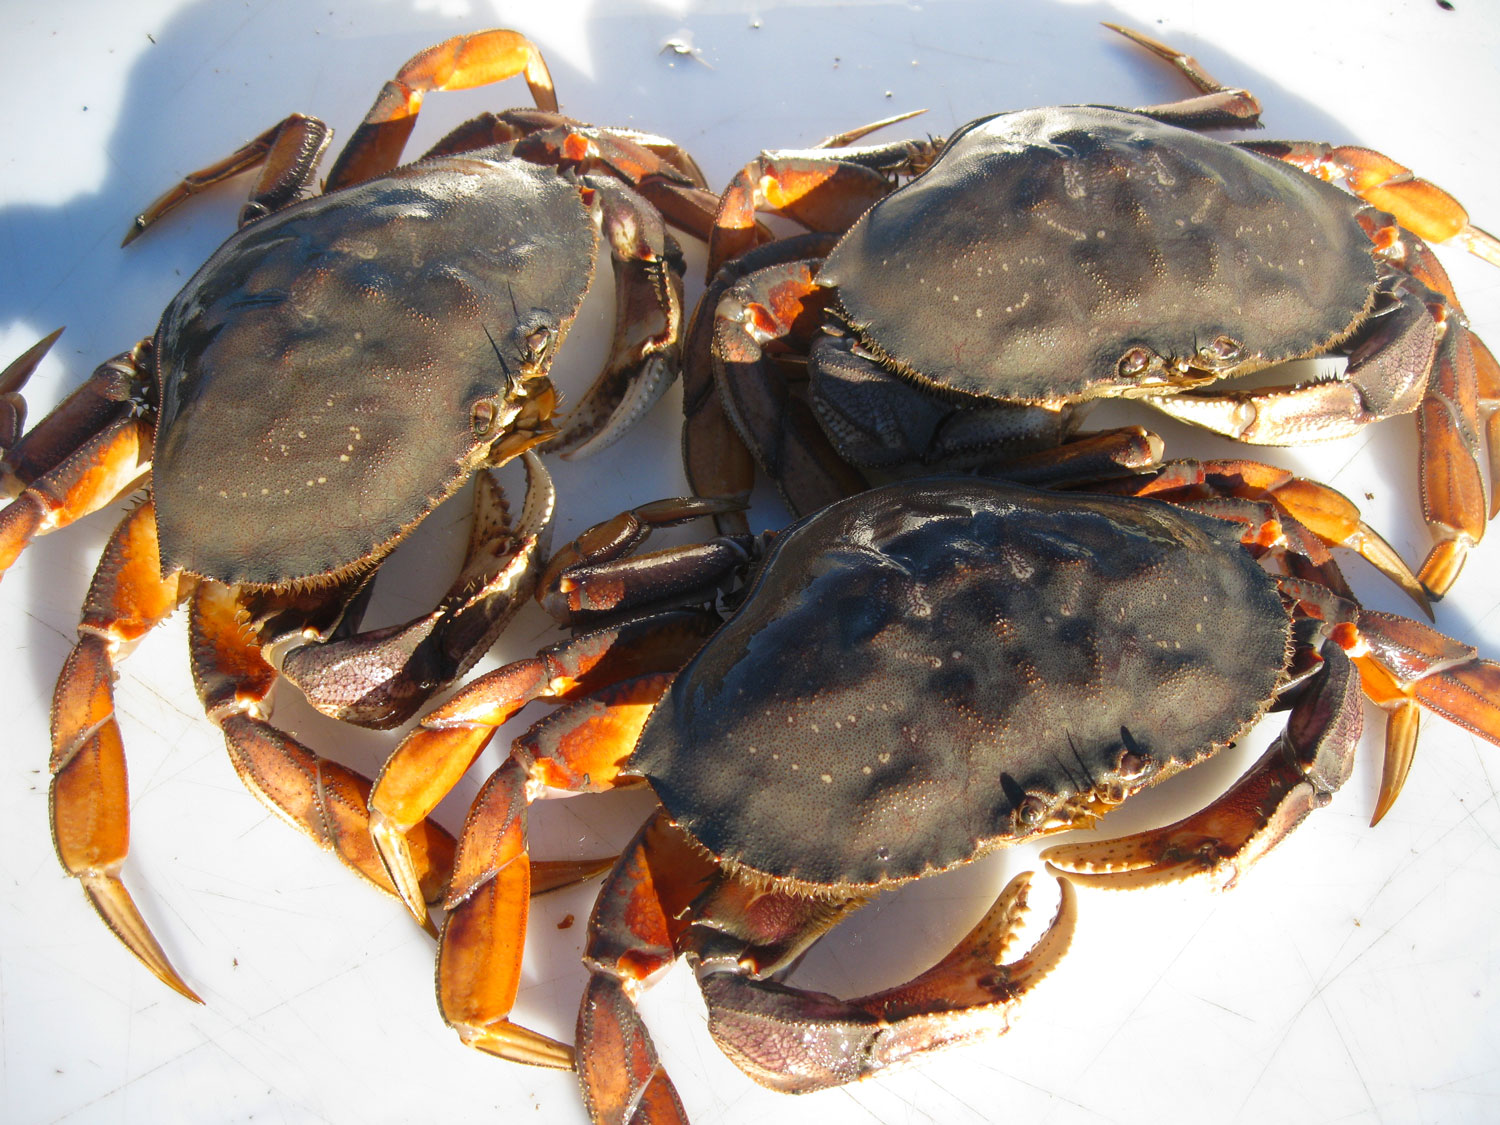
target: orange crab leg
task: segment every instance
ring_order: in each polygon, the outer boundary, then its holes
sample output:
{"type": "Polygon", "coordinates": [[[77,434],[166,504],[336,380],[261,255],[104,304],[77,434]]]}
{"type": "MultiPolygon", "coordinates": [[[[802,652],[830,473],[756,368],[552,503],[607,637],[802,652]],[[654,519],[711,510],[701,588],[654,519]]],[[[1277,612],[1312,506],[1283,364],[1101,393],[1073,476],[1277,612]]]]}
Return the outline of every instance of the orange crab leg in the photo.
{"type": "Polygon", "coordinates": [[[815,232],[843,233],[868,208],[893,190],[892,182],[878,170],[842,160],[832,153],[827,156],[765,153],[737,172],[723,194],[709,245],[708,277],[711,281],[725,263],[740,256],[763,240],[754,215],[758,209],[772,209],[788,216],[815,232]]]}
{"type": "MultiPolygon", "coordinates": [[[[133,396],[139,388],[139,362],[145,343],[101,365],[88,380],[6,452],[0,464],[0,487],[14,499],[0,514],[0,575],[8,568],[35,536],[60,528],[109,504],[144,478],[150,467],[152,433],[150,423],[138,416],[133,396]]],[[[6,370],[6,395],[18,401],[20,387],[41,356],[37,349],[57,338],[55,332],[6,370]]],[[[12,402],[13,411],[24,413],[24,402],[12,402]]]]}
{"type": "MultiPolygon", "coordinates": [[[[1437,597],[1449,591],[1470,551],[1484,534],[1487,508],[1480,464],[1486,447],[1492,474],[1500,462],[1500,412],[1500,369],[1486,345],[1453,312],[1438,348],[1431,376],[1417,412],[1420,441],[1423,514],[1436,542],[1420,569],[1421,580],[1437,597]],[[1480,432],[1481,416],[1484,420],[1484,438],[1480,432]]],[[[1487,512],[1491,518],[1500,506],[1500,499],[1492,496],[1487,512]]]]}
{"type": "Polygon", "coordinates": [[[84,606],[78,640],[59,676],[52,706],[51,816],[54,844],[63,867],[82,884],[93,906],[122,943],[163,982],[188,999],[202,1002],[173,967],[118,876],[129,849],[129,813],[124,746],[116,720],[112,686],[117,662],[175,608],[184,592],[176,575],[162,577],[156,547],[154,511],[147,501],[120,523],[106,548],[84,606]]]}
{"type": "Polygon", "coordinates": [[[612,684],[589,698],[571,702],[517,740],[510,757],[488,780],[473,804],[462,835],[453,877],[444,904],[448,914],[440,940],[437,975],[439,1004],[445,1019],[467,1045],[518,1063],[565,1068],[574,1064],[571,1048],[512,1023],[508,1017],[518,989],[530,885],[530,863],[526,841],[525,809],[530,799],[548,788],[594,793],[612,787],[647,717],[670,682],[673,673],[660,671],[612,684]]]}
{"type": "MultiPolygon", "coordinates": [[[[245,786],[273,813],[336,855],[347,866],[386,893],[397,893],[371,841],[367,805],[370,780],[317,754],[270,724],[268,698],[277,673],[264,657],[254,634],[244,627],[244,608],[234,590],[216,582],[200,582],[192,598],[189,625],[194,681],[208,717],[222,729],[231,761],[245,786]]],[[[440,897],[452,862],[454,841],[441,829],[425,820],[411,829],[410,844],[421,893],[431,902],[440,897]]]]}
{"type": "Polygon", "coordinates": [[[1420,623],[1390,614],[1361,611],[1358,622],[1358,637],[1350,642],[1349,652],[1360,672],[1366,696],[1388,713],[1386,755],[1372,826],[1382,818],[1399,795],[1415,753],[1420,707],[1424,707],[1493,743],[1500,744],[1500,664],[1480,657],[1475,649],[1447,637],[1420,623]]]}
{"type": "Polygon", "coordinates": [[[498,727],[534,699],[566,700],[585,695],[599,687],[634,675],[680,667],[717,623],[701,614],[678,612],[595,630],[483,675],[422,719],[386,762],[370,796],[371,834],[400,896],[419,922],[426,923],[426,906],[408,836],[438,805],[477,758],[498,727]]]}
{"type": "Polygon", "coordinates": [[[502,81],[523,73],[537,107],[550,112],[558,108],[550,73],[538,48],[520,33],[505,29],[492,29],[451,38],[413,56],[383,88],[329,173],[326,189],[333,190],[370,179],[396,167],[427,92],[464,89],[502,81]]]}
{"type": "Polygon", "coordinates": [[[621,1125],[633,1120],[637,1105],[651,1106],[650,1122],[686,1122],[684,1110],[635,1006],[648,980],[676,960],[678,942],[688,928],[689,904],[722,877],[717,868],[658,812],[645,824],[619,858],[599,894],[590,923],[585,958],[592,974],[581,1002],[577,1024],[578,1072],[584,1098],[593,1122],[621,1125]]]}
{"type": "Polygon", "coordinates": [[[1474,255],[1500,266],[1500,240],[1470,223],[1466,210],[1453,196],[1390,157],[1375,150],[1354,146],[1334,146],[1321,142],[1241,141],[1242,146],[1293,165],[1312,176],[1330,182],[1344,181],[1357,197],[1395,216],[1400,225],[1425,240],[1438,243],[1451,241],[1474,255]]]}
{"type": "MultiPolygon", "coordinates": [[[[1244,459],[1222,459],[1205,461],[1181,460],[1163,465],[1157,474],[1123,481],[1110,490],[1179,501],[1196,496],[1232,496],[1250,499],[1267,499],[1280,511],[1290,516],[1327,546],[1353,549],[1413,598],[1428,616],[1432,615],[1423,586],[1390,544],[1363,520],[1358,507],[1341,493],[1327,485],[1297,476],[1276,466],[1244,459]]],[[[1253,541],[1262,546],[1275,545],[1262,537],[1253,541]]]]}

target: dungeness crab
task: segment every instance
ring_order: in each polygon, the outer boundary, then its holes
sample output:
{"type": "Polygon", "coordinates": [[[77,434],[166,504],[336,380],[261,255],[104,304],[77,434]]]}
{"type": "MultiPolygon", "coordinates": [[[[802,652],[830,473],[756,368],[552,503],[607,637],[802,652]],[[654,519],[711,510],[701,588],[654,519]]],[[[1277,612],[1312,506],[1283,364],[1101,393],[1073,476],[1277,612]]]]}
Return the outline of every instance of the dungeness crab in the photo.
{"type": "Polygon", "coordinates": [[[1481,431],[1496,433],[1500,367],[1468,325],[1452,286],[1426,241],[1452,241],[1500,266],[1500,241],[1473,226],[1455,199],[1386,156],[1361,148],[1256,140],[1223,144],[1194,130],[1258,125],[1260,105],[1248,91],[1223,87],[1193,59],[1140,33],[1115,27],[1186,74],[1200,95],[1138,110],[1070,105],[997,114],[967,123],[946,141],[910,141],[834,153],[818,150],[764,152],[726,188],[711,244],[710,273],[757,244],[756,209],[771,209],[837,237],[775,243],[716,284],[700,307],[690,337],[686,460],[698,492],[725,496],[749,487],[705,374],[711,365],[722,411],[799,514],[861,485],[858,469],[920,471],[998,461],[1059,445],[1076,427],[1082,406],[1105,397],[1129,397],[1242,441],[1280,446],[1347,436],[1379,418],[1415,411],[1420,426],[1422,502],[1435,543],[1419,574],[1430,592],[1446,593],[1486,523],[1481,431]],[[1225,381],[1290,360],[1328,354],[1348,356],[1343,375],[1291,386],[1236,389],[1225,381]],[[810,387],[803,402],[776,361],[787,350],[805,354],[810,387]]]}
{"type": "MultiPolygon", "coordinates": [[[[167,306],[154,335],[97,369],[93,378],[23,437],[21,387],[55,333],[0,376],[6,396],[3,475],[13,501],[0,514],[0,567],[8,567],[34,535],[63,526],[149,480],[150,497],[121,522],[100,563],[74,647],[59,678],[52,713],[52,827],[59,858],[118,937],[166,983],[191,997],[117,877],[128,846],[126,772],[111,690],[117,662],[157,623],[190,598],[193,671],[207,713],[222,727],[238,772],[255,795],[380,886],[390,886],[367,841],[363,781],[270,726],[268,696],[277,673],[261,650],[282,641],[318,641],[288,656],[281,668],[323,712],[370,726],[395,726],[480,657],[530,588],[551,512],[550,483],[532,447],[607,441],[654,399],[675,374],[681,318],[681,257],[650,198],[704,234],[711,200],[691,159],[665,140],[627,131],[596,129],[558,115],[549,72],[537,48],[517,32],[499,29],[452,38],[411,58],[386,86],[329,173],[325,191],[308,197],[331,131],[318,120],[295,114],[218,163],[186,178],[138,217],[126,242],[195,192],[241,171],[261,167],[238,229],[167,306]],[[469,560],[439,608],[403,626],[358,633],[374,572],[393,547],[476,471],[523,457],[529,482],[527,510],[512,529],[496,487],[481,477],[469,560]],[[617,272],[617,332],[604,371],[558,434],[548,370],[592,279],[601,233],[617,272]],[[396,166],[426,92],[491,83],[524,73],[539,108],[484,115],[460,127],[417,163],[396,166]]],[[[434,831],[430,846],[444,854],[451,843],[434,831]]],[[[435,888],[446,859],[433,855],[435,888]]]]}
{"type": "MultiPolygon", "coordinates": [[[[1366,696],[1392,709],[1395,738],[1423,706],[1500,743],[1500,666],[1413,620],[1363,611],[1350,599],[1325,544],[1289,515],[1290,506],[1347,504],[1332,491],[1252,463],[1176,463],[1115,487],[1170,500],[1041,491],[974,477],[915,478],[842,499],[776,536],[727,624],[685,609],[614,621],[481,677],[424,718],[388,761],[369,802],[376,842],[414,915],[426,922],[419,857],[408,858],[405,837],[476,758],[499,726],[536,698],[563,704],[520,737],[473,802],[446,897],[436,976],[441,1010],[466,1043],[515,1061],[566,1066],[569,1049],[512,1022],[530,888],[527,805],[549,791],[590,792],[645,779],[662,807],[614,867],[594,911],[585,958],[593,973],[579,1017],[577,1067],[596,1122],[679,1121],[685,1116],[633,1005],[647,979],[681,955],[696,966],[715,1040],[754,1079],[794,1093],[845,1083],[944,1046],[1004,1032],[1015,1005],[1062,957],[1074,923],[1074,895],[1064,880],[1058,916],[1026,955],[1006,962],[1026,900],[1026,877],[1012,882],[983,922],[935,967],[901,986],[850,1001],[795,988],[780,979],[815,940],[882,891],[1042,834],[1090,824],[1135,793],[1233,744],[1272,705],[1291,708],[1284,733],[1230,792],[1182,824],[1107,844],[1052,850],[1053,862],[1094,882],[1137,884],[1205,872],[1227,882],[1277,843],[1349,777],[1366,696]]],[[[618,604],[639,563],[621,556],[634,518],[587,536],[556,581],[575,607],[618,604]]]]}

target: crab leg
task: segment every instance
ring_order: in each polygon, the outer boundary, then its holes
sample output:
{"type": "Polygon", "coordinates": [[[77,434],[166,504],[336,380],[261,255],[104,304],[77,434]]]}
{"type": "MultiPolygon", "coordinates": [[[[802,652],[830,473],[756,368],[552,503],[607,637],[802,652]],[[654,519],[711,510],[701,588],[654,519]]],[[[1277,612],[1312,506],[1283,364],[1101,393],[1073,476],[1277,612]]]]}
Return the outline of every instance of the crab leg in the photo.
{"type": "Polygon", "coordinates": [[[1425,707],[1492,743],[1500,744],[1500,663],[1480,658],[1476,649],[1453,640],[1416,621],[1389,614],[1361,610],[1358,620],[1358,639],[1348,649],[1361,675],[1366,696],[1387,712],[1387,740],[1381,787],[1371,825],[1380,821],[1399,795],[1415,752],[1420,707],[1425,707]]]}
{"type": "Polygon", "coordinates": [[[476,475],[475,511],[465,563],[446,595],[432,611],[403,624],[293,648],[282,663],[282,671],[319,711],[345,721],[383,729],[405,722],[435,693],[462,676],[483,655],[534,590],[538,565],[547,550],[555,495],[549,473],[533,451],[521,454],[528,480],[526,504],[516,527],[511,528],[503,493],[488,471],[476,475]]]}
{"type": "Polygon", "coordinates": [[[0,375],[0,451],[11,450],[22,437],[26,415],[26,403],[21,391],[38,365],[64,330],[59,327],[18,356],[0,375]]]}
{"type": "Polygon", "coordinates": [[[498,82],[523,73],[537,106],[546,111],[556,111],[557,103],[550,74],[538,48],[518,32],[505,29],[492,29],[450,38],[411,57],[384,87],[334,164],[327,179],[327,190],[334,190],[370,179],[396,167],[427,92],[465,89],[498,82]]]}
{"type": "MultiPolygon", "coordinates": [[[[336,855],[347,866],[388,894],[396,892],[371,842],[367,805],[370,782],[359,774],[318,755],[270,723],[268,699],[277,671],[265,660],[253,633],[243,626],[243,605],[234,590],[216,582],[200,581],[192,597],[189,629],[194,681],[208,717],[222,729],[232,763],[247,788],[272,812],[336,855]]],[[[438,899],[453,861],[454,841],[440,828],[425,821],[414,826],[409,840],[418,883],[427,899],[438,899]]]]}
{"type": "Polygon", "coordinates": [[[529,802],[549,788],[595,793],[613,787],[643,723],[672,679],[673,671],[649,673],[617,682],[560,708],[514,742],[510,757],[488,780],[472,806],[462,837],[454,874],[444,904],[448,914],[440,939],[437,976],[438,998],[445,1019],[467,1045],[518,1063],[565,1068],[573,1065],[572,1049],[513,1023],[507,1018],[516,996],[525,930],[530,877],[524,813],[529,802]]]}
{"type": "Polygon", "coordinates": [[[867,487],[864,477],[836,454],[799,389],[795,390],[765,346],[809,334],[831,294],[814,282],[818,262],[802,260],[759,269],[733,284],[718,302],[713,313],[713,360],[717,390],[724,412],[767,476],[775,483],[794,514],[805,514],[867,487]]]}
{"type": "Polygon", "coordinates": [[[903,141],[885,145],[839,149],[821,148],[765,152],[739,170],[724,192],[709,244],[708,277],[711,281],[726,262],[738,257],[765,239],[754,215],[765,208],[781,213],[813,231],[842,234],[863,212],[894,189],[896,177],[916,175],[933,161],[940,146],[936,141],[903,141]]]}
{"type": "MultiPolygon", "coordinates": [[[[1203,461],[1181,460],[1166,463],[1153,475],[1130,478],[1107,488],[1111,491],[1170,500],[1175,503],[1224,496],[1269,501],[1277,511],[1289,516],[1326,546],[1352,549],[1410,596],[1430,618],[1432,614],[1422,585],[1389,543],[1364,521],[1357,506],[1341,493],[1327,485],[1291,474],[1282,468],[1241,458],[1203,461]]],[[[1262,548],[1285,545],[1278,536],[1282,528],[1270,526],[1275,521],[1255,521],[1246,531],[1245,542],[1262,548]]],[[[1328,576],[1320,573],[1318,579],[1326,582],[1328,576]]]]}
{"type": "Polygon", "coordinates": [[[702,173],[691,156],[670,140],[633,131],[584,125],[563,115],[536,110],[513,109],[497,113],[483,113],[457,127],[427,152],[425,157],[468,152],[497,144],[511,144],[514,155],[538,164],[559,166],[580,175],[603,170],[624,182],[655,207],[673,225],[706,242],[710,234],[720,198],[708,189],[702,173]]]}
{"type": "Polygon", "coordinates": [[[1362,729],[1360,680],[1342,649],[1332,643],[1324,646],[1322,669],[1291,712],[1284,732],[1234,786],[1207,808],[1172,825],[1101,843],[1057,845],[1041,853],[1051,871],[1063,873],[1083,885],[1133,889],[1205,875],[1221,887],[1231,887],[1243,872],[1285,838],[1311,811],[1324,806],[1352,772],[1354,754],[1362,729]]]}
{"type": "Polygon", "coordinates": [[[936,965],[904,985],[850,1001],[791,987],[770,976],[790,966],[807,947],[866,898],[813,898],[747,884],[717,870],[659,815],[643,829],[615,866],[597,900],[585,956],[593,974],[580,1011],[578,1037],[580,1077],[592,1117],[600,1125],[624,1125],[639,1099],[676,1108],[665,1120],[681,1120],[681,1107],[634,1006],[648,980],[683,950],[696,962],[714,1039],[730,1059],[763,1085],[787,1092],[804,1092],[844,1084],[943,1047],[1005,1033],[1015,1006],[1059,962],[1070,941],[1077,913],[1073,890],[1063,880],[1058,914],[1031,950],[1015,962],[1004,963],[1026,912],[1030,873],[1013,878],[984,919],[936,965]],[[689,930],[682,919],[697,915],[689,930]]]}
{"type": "Polygon", "coordinates": [[[1197,59],[1131,28],[1105,21],[1104,25],[1138,44],[1172,65],[1202,93],[1198,96],[1171,103],[1140,108],[1134,111],[1158,120],[1190,129],[1247,128],[1258,126],[1261,107],[1257,99],[1249,90],[1227,87],[1209,75],[1197,59]]]}
{"type": "MultiPolygon", "coordinates": [[[[109,504],[142,480],[150,468],[151,425],[138,414],[143,378],[138,368],[145,343],[97,367],[91,378],[6,451],[0,466],[0,488],[14,500],[0,512],[0,574],[4,573],[35,536],[60,528],[109,504]]],[[[25,413],[18,391],[56,333],[52,334],[9,367],[3,383],[13,416],[25,413]]]]}
{"type": "Polygon", "coordinates": [[[1426,587],[1438,597],[1451,587],[1470,548],[1483,534],[1486,511],[1481,465],[1480,415],[1492,431],[1500,401],[1500,367],[1457,310],[1415,276],[1392,273],[1381,283],[1382,301],[1366,325],[1342,379],[1246,391],[1147,396],[1144,400],[1167,414],[1247,443],[1273,445],[1351,436],[1370,423],[1392,415],[1416,411],[1421,435],[1420,475],[1424,513],[1436,543],[1420,573],[1426,587]]]}
{"type": "Polygon", "coordinates": [[[115,715],[113,687],[116,665],[153,627],[168,616],[191,587],[174,574],[162,577],[156,547],[154,512],[149,501],[136,508],[117,527],[106,548],[84,604],[78,640],[59,674],[52,707],[51,817],[54,845],[64,869],[81,883],[92,905],[121,942],[163,982],[188,999],[202,1002],[171,965],[118,876],[129,846],[127,777],[123,743],[115,715]]]}
{"type": "Polygon", "coordinates": [[[746,565],[752,555],[749,536],[726,536],[704,543],[668,549],[643,556],[635,553],[655,528],[677,525],[697,518],[742,510],[743,503],[725,499],[675,498],[640,506],[596,525],[554,553],[540,581],[539,601],[554,619],[569,626],[647,605],[665,609],[667,604],[700,604],[712,600],[714,593],[746,565]]]}
{"type": "Polygon", "coordinates": [[[1326,182],[1344,182],[1352,193],[1381,210],[1393,214],[1400,225],[1427,242],[1450,242],[1493,264],[1500,265],[1500,240],[1470,223],[1466,210],[1453,196],[1390,157],[1375,150],[1354,146],[1334,146],[1320,142],[1272,141],[1237,141],[1240,146],[1287,163],[1326,182]]]}
{"type": "Polygon", "coordinates": [[[1005,962],[1025,915],[1031,875],[1028,871],[1013,878],[981,921],[936,965],[901,986],[848,1001],[770,981],[757,981],[736,972],[700,972],[700,983],[709,1007],[710,1033],[727,1056],[759,1083],[786,1092],[804,1092],[853,1082],[887,1067],[909,1063],[936,1049],[998,1037],[1009,1030],[1015,1008],[1058,963],[1070,944],[1076,921],[1076,897],[1067,879],[1059,879],[1061,896],[1056,916],[1031,948],[1016,961],[1005,962]]]}
{"type": "Polygon", "coordinates": [[[313,186],[319,162],[332,137],[332,129],[318,119],[295,112],[221,160],[189,174],[155,200],[134,219],[121,244],[126,246],[159,220],[192,197],[249,169],[264,167],[239,216],[240,226],[291,204],[313,186]]]}
{"type": "Polygon", "coordinates": [[[587,695],[600,686],[650,672],[675,670],[698,648],[717,623],[717,618],[680,610],[585,633],[480,677],[422,719],[386,761],[369,799],[371,835],[400,895],[419,923],[427,923],[426,902],[408,834],[426,819],[474,762],[496,730],[528,703],[538,699],[567,700],[587,695]]]}
{"type": "MultiPolygon", "coordinates": [[[[718,330],[717,308],[725,293],[747,275],[765,268],[806,260],[820,260],[831,250],[837,239],[830,234],[807,234],[771,242],[731,261],[720,270],[695,307],[684,347],[683,376],[683,461],[687,478],[695,494],[747,501],[754,483],[755,461],[725,407],[716,380],[715,338],[718,330]]],[[[736,512],[715,519],[722,534],[748,534],[748,521],[736,512]]]]}
{"type": "Polygon", "coordinates": [[[722,880],[721,872],[660,812],[646,823],[618,859],[595,900],[584,958],[592,973],[580,1005],[577,1027],[577,1067],[585,1103],[595,1125],[621,1125],[642,1120],[663,1125],[687,1120],[673,1083],[661,1063],[636,1006],[647,982],[674,962],[690,916],[687,907],[707,888],[722,880]]]}

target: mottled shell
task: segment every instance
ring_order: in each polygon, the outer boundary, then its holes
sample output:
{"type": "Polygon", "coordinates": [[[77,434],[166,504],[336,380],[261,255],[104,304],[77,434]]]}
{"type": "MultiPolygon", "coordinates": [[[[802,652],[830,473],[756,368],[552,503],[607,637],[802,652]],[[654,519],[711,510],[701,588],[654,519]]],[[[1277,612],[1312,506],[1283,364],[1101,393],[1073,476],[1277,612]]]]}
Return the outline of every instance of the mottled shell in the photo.
{"type": "Polygon", "coordinates": [[[1377,274],[1370,243],[1353,216],[1358,205],[1349,196],[1282,163],[1130,112],[1088,107],[1060,107],[1004,114],[974,122],[959,132],[924,176],[878,203],[850,231],[821,270],[820,282],[837,286],[841,310],[866,344],[912,378],[967,395],[1053,405],[1129,389],[1130,379],[1117,373],[1121,357],[1139,345],[1165,358],[1190,357],[1223,336],[1244,346],[1244,370],[1320,351],[1346,336],[1368,307],[1377,274]]]}
{"type": "Polygon", "coordinates": [[[153,469],[162,563],[234,583],[274,584],[338,571],[388,546],[462,483],[495,437],[475,435],[473,405],[506,394],[505,366],[518,373],[522,354],[517,323],[535,312],[561,336],[589,285],[597,234],[575,186],[522,161],[464,156],[422,162],[348,189],[309,200],[243,228],[212,256],[166,309],[155,342],[162,398],[153,469]]]}
{"type": "Polygon", "coordinates": [[[1051,812],[1083,793],[1123,796],[1203,758],[1236,738],[1263,713],[1283,675],[1290,628],[1273,579],[1248,556],[1227,524],[1151,501],[1045,493],[989,481],[941,478],[887,486],[825,508],[778,539],[744,606],[678,677],[642,732],[629,769],[648,778],[669,814],[717,857],[803,886],[870,886],[914,878],[1032,834],[1051,812]]]}

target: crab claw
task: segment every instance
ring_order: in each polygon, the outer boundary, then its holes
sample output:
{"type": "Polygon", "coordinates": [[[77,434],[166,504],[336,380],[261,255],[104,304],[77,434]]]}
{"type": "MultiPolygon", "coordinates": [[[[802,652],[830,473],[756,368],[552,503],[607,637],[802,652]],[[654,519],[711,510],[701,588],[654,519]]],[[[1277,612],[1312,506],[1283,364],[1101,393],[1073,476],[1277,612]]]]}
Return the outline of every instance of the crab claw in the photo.
{"type": "Polygon", "coordinates": [[[844,1084],[943,1047],[999,1035],[1008,1030],[1013,1008],[1057,965],[1070,944],[1076,921],[1076,895],[1067,879],[1060,879],[1060,904],[1047,930],[1019,960],[1004,963],[1006,952],[1014,943],[1026,912],[1031,873],[1025,872],[1011,880],[987,914],[961,942],[933,968],[897,988],[848,1001],[733,972],[713,971],[705,965],[700,983],[708,1004],[711,1035],[730,1059],[763,1085],[786,1092],[804,1092],[844,1084]]]}
{"type": "Polygon", "coordinates": [[[528,450],[521,454],[527,477],[527,495],[521,516],[512,527],[503,493],[488,471],[476,475],[474,518],[464,566],[447,593],[432,611],[402,624],[295,649],[283,660],[282,671],[319,711],[345,721],[386,730],[407,721],[437,690],[458,679],[486,652],[533,591],[540,562],[549,549],[555,493],[550,475],[536,454],[528,450]]]}
{"type": "Polygon", "coordinates": [[[1360,680],[1340,647],[1328,643],[1323,653],[1323,666],[1310,688],[1294,707],[1283,733],[1234,786],[1204,810],[1170,825],[1105,842],[1054,846],[1041,853],[1053,873],[1064,874],[1085,885],[1115,889],[1146,887],[1206,875],[1224,888],[1288,835],[1313,809],[1323,807],[1349,776],[1362,728],[1360,680]]]}

